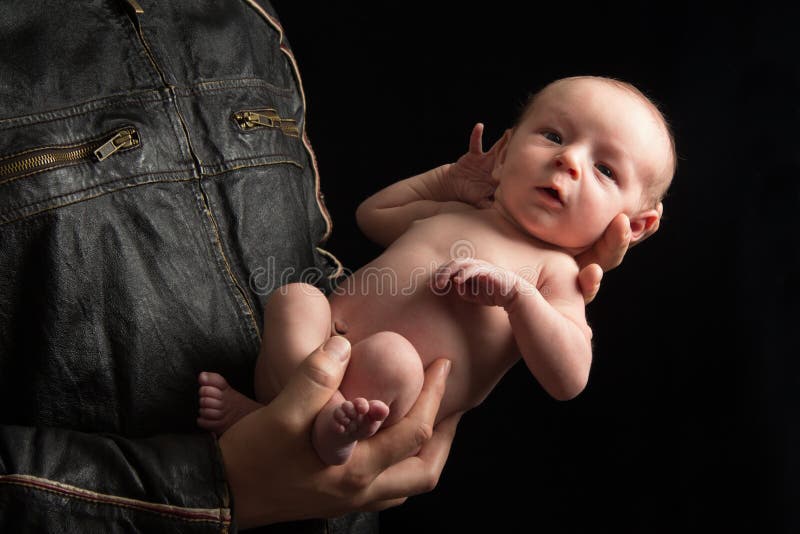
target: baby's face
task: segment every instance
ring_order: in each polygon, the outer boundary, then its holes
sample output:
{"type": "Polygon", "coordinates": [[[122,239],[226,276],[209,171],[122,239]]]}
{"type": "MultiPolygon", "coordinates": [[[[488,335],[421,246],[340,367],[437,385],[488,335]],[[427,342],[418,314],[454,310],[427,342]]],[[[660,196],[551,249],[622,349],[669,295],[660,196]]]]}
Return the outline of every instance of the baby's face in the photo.
{"type": "Polygon", "coordinates": [[[573,79],[558,82],[545,89],[514,132],[498,158],[493,174],[500,183],[495,195],[497,208],[525,231],[542,240],[577,252],[595,242],[615,216],[622,212],[630,216],[635,237],[634,217],[643,213],[642,193],[646,185],[671,171],[671,150],[667,131],[655,114],[639,97],[620,87],[596,79],[573,79]]]}

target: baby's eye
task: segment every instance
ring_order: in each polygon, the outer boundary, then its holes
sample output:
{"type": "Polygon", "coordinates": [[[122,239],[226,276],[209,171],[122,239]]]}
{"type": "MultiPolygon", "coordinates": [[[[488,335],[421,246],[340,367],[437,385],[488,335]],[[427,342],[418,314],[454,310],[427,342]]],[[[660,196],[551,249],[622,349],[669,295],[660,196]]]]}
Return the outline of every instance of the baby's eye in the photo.
{"type": "Polygon", "coordinates": [[[614,174],[612,170],[608,167],[605,165],[601,164],[597,164],[596,167],[602,174],[610,178],[614,178],[614,174]]]}
{"type": "Polygon", "coordinates": [[[545,137],[545,138],[554,143],[558,144],[562,144],[562,140],[560,135],[554,132],[548,131],[546,131],[541,134],[545,137]]]}

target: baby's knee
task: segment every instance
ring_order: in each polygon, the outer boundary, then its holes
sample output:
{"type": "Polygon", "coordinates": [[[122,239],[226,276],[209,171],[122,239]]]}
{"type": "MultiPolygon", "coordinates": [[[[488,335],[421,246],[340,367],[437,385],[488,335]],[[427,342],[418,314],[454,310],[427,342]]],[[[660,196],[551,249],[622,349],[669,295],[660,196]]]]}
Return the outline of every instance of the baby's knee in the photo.
{"type": "Polygon", "coordinates": [[[307,313],[324,312],[329,309],[327,298],[318,288],[306,283],[291,283],[278,288],[270,295],[265,304],[264,311],[266,316],[275,315],[282,315],[294,313],[307,313]]]}
{"type": "Polygon", "coordinates": [[[383,380],[390,382],[398,382],[407,386],[410,384],[421,389],[424,375],[424,371],[420,356],[412,344],[403,336],[395,332],[383,331],[372,335],[358,343],[354,350],[353,356],[363,360],[362,365],[377,376],[384,376],[383,380]]]}
{"type": "Polygon", "coordinates": [[[279,287],[272,293],[267,301],[267,305],[274,301],[287,301],[306,300],[313,301],[322,300],[327,301],[327,299],[320,289],[314,286],[306,283],[299,283],[290,283],[279,287]]]}

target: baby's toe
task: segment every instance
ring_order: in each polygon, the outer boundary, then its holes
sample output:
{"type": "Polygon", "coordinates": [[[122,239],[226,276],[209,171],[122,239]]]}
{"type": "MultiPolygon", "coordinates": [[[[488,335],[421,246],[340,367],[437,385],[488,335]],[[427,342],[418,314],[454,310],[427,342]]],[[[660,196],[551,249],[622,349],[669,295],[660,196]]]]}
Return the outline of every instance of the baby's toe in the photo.
{"type": "Polygon", "coordinates": [[[384,421],[388,416],[390,412],[390,409],[388,405],[382,401],[378,400],[373,400],[369,402],[369,407],[368,418],[374,421],[384,421]]]}
{"type": "Polygon", "coordinates": [[[370,408],[369,400],[368,402],[366,398],[357,398],[352,400],[352,403],[358,415],[363,415],[369,412],[370,408]]]}

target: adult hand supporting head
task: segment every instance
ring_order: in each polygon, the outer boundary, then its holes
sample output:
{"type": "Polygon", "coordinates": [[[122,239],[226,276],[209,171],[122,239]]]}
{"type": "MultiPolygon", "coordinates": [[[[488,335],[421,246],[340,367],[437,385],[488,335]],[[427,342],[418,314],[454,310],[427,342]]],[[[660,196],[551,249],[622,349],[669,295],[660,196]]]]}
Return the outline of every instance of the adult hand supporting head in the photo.
{"type": "Polygon", "coordinates": [[[632,243],[629,218],[624,214],[619,214],[611,222],[601,237],[591,248],[577,256],[576,260],[581,269],[578,279],[586,304],[590,303],[595,297],[599,289],[603,273],[620,265],[629,247],[639,243],[656,232],[663,213],[663,205],[660,201],[656,207],[660,216],[655,225],[644,233],[636,242],[632,243]]]}
{"type": "Polygon", "coordinates": [[[376,510],[399,504],[408,496],[430,490],[436,483],[449,453],[458,417],[452,417],[438,425],[435,433],[433,427],[450,366],[448,360],[438,360],[428,367],[422,392],[413,408],[400,422],[359,443],[346,465],[328,466],[322,463],[311,443],[311,430],[314,419],[341,383],[350,353],[349,343],[341,336],[334,336],[305,360],[279,395],[266,406],[247,415],[225,432],[219,442],[232,494],[235,516],[239,528],[316,517],[331,517],[357,510],[376,510]]]}

